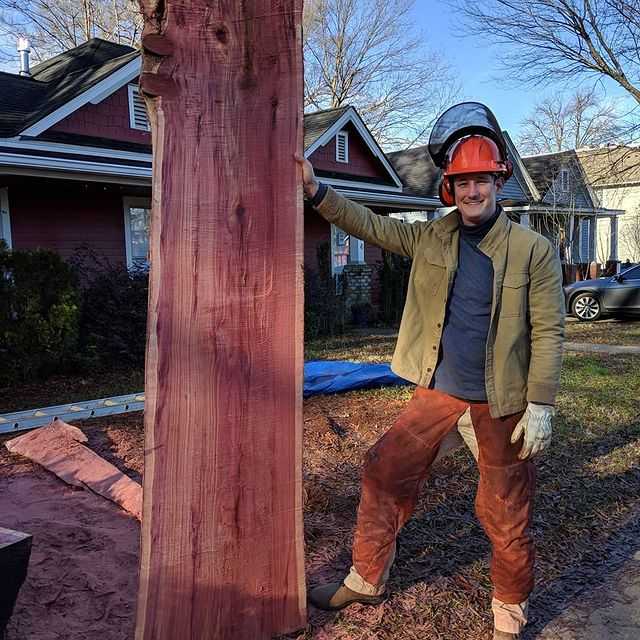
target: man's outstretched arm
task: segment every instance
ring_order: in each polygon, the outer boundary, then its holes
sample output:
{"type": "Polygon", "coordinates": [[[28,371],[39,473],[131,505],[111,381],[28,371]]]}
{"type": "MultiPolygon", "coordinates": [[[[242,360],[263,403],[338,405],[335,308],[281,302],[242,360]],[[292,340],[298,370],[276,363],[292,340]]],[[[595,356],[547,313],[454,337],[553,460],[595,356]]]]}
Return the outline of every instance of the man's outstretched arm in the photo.
{"type": "Polygon", "coordinates": [[[347,233],[365,241],[397,254],[413,257],[420,226],[405,223],[399,220],[376,214],[366,207],[343,197],[330,187],[321,184],[316,178],[311,163],[296,153],[295,157],[302,168],[303,187],[305,195],[315,208],[326,220],[335,225],[347,233]]]}

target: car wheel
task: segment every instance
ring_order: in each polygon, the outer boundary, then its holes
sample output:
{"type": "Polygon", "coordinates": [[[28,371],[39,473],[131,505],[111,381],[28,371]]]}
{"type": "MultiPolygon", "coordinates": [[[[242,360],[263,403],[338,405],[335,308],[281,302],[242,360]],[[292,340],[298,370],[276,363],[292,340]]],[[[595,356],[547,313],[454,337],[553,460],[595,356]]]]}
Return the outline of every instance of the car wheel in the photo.
{"type": "Polygon", "coordinates": [[[575,298],[572,305],[573,313],[579,321],[595,321],[602,315],[602,309],[599,300],[589,293],[582,293],[575,298]]]}

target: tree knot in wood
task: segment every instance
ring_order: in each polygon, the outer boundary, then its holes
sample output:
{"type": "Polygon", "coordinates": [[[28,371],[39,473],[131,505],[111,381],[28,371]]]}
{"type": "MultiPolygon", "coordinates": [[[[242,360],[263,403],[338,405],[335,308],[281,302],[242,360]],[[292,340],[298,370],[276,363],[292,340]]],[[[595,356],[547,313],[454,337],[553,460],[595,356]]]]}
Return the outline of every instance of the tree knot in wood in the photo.
{"type": "Polygon", "coordinates": [[[223,44],[227,44],[228,40],[228,29],[223,25],[221,25],[216,28],[215,32],[215,36],[218,41],[223,44]]]}

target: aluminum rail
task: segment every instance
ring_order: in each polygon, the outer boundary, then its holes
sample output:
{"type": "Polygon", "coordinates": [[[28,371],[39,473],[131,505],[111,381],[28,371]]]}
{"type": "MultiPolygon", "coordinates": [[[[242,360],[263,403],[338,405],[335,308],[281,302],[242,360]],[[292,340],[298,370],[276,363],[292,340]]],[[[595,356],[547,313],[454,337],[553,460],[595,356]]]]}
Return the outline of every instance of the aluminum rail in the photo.
{"type": "Polygon", "coordinates": [[[100,417],[143,410],[145,397],[143,392],[95,400],[85,401],[10,413],[0,415],[0,435],[47,425],[56,418],[66,421],[100,417]]]}

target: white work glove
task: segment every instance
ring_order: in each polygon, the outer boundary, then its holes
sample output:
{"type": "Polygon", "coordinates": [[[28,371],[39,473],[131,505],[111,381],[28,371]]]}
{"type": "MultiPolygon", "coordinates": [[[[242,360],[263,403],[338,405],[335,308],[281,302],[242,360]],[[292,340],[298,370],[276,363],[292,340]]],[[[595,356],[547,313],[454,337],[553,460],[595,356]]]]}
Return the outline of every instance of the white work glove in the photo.
{"type": "Polygon", "coordinates": [[[518,457],[523,460],[529,457],[533,457],[541,452],[550,444],[552,432],[552,419],[555,415],[555,410],[554,406],[529,403],[524,414],[516,426],[511,437],[511,443],[515,444],[524,433],[524,443],[518,457]]]}

